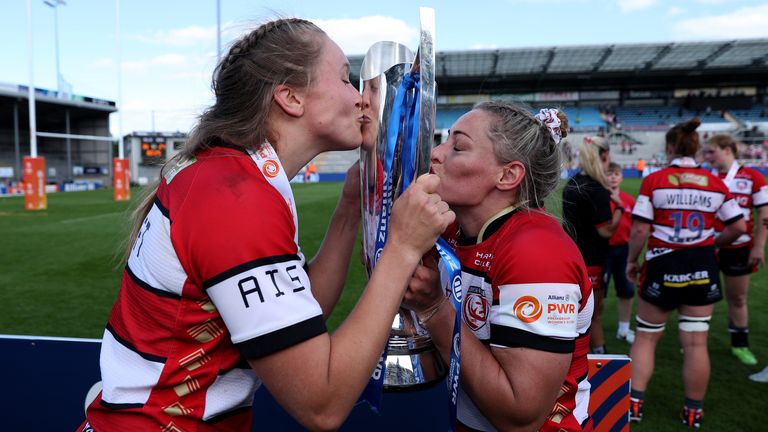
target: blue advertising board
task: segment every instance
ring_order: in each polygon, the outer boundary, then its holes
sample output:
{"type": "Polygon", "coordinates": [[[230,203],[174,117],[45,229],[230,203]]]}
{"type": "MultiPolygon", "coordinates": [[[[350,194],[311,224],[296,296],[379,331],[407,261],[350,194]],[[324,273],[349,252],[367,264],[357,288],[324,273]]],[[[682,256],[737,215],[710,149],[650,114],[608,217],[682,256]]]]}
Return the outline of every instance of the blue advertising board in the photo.
{"type": "MultiPolygon", "coordinates": [[[[101,341],[96,339],[82,339],[0,335],[0,368],[3,386],[0,396],[0,430],[47,431],[51,432],[60,431],[72,432],[83,422],[86,402],[90,391],[92,399],[100,387],[99,356],[101,341]]],[[[388,393],[383,397],[381,417],[367,406],[361,405],[356,406],[340,431],[363,431],[370,432],[400,430],[447,431],[447,391],[443,382],[430,388],[412,392],[388,393]]],[[[301,431],[305,430],[282,409],[262,386],[254,397],[254,431],[301,431]]]]}

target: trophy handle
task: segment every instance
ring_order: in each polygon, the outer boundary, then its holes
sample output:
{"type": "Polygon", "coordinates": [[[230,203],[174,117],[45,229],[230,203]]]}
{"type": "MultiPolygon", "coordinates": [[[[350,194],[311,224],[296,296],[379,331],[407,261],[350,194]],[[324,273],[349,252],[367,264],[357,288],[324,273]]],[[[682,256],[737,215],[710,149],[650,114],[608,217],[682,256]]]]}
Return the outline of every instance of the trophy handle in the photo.
{"type": "Polygon", "coordinates": [[[420,97],[419,130],[417,147],[415,172],[417,176],[428,172],[430,167],[430,158],[434,140],[436,109],[435,52],[435,10],[431,8],[421,7],[420,12],[421,29],[420,34],[420,43],[412,69],[418,71],[420,75],[420,97]]]}

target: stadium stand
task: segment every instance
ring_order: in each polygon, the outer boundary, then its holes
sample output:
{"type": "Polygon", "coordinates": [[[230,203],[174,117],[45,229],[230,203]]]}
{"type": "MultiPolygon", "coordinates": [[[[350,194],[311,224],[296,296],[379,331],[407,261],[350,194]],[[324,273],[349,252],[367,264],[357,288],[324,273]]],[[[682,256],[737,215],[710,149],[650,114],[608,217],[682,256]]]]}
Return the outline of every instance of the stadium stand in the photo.
{"type": "MultiPolygon", "coordinates": [[[[36,88],[36,118],[38,132],[57,133],[68,133],[84,136],[109,136],[109,114],[116,111],[115,102],[101,99],[61,93],[50,90],[36,88]]],[[[46,157],[48,179],[57,182],[68,182],[75,179],[90,178],[104,178],[111,168],[112,148],[107,142],[49,137],[38,137],[38,147],[41,155],[46,157]]],[[[29,144],[28,87],[23,85],[0,83],[0,183],[21,180],[21,158],[30,153],[29,144]]]]}
{"type": "MultiPolygon", "coordinates": [[[[639,156],[651,162],[662,149],[663,134],[670,125],[697,115],[703,120],[703,132],[723,131],[731,133],[750,144],[750,154],[766,156],[765,132],[768,128],[768,39],[699,42],[589,45],[436,52],[437,107],[436,126],[437,140],[443,139],[449,127],[476,103],[487,100],[509,100],[527,104],[534,111],[546,106],[562,108],[569,117],[572,130],[569,140],[574,144],[585,135],[604,134],[616,149],[614,156],[622,165],[632,166],[639,156]]],[[[26,110],[26,93],[14,85],[2,85],[0,92],[0,172],[18,172],[19,154],[28,154],[28,138],[25,134],[26,110]],[[15,138],[11,112],[16,104],[20,114],[19,138],[15,138]]],[[[72,131],[96,133],[106,129],[106,115],[114,109],[113,103],[96,99],[61,101],[40,89],[40,107],[47,107],[37,119],[57,119],[46,130],[64,131],[63,112],[68,108],[72,114],[92,116],[91,129],[84,123],[73,127],[72,131]]],[[[67,172],[70,164],[108,168],[111,146],[73,142],[72,160],[68,165],[60,140],[41,140],[40,153],[48,156],[57,173],[67,172]]],[[[335,178],[353,161],[357,159],[357,152],[346,152],[340,155],[324,155],[315,161],[322,180],[335,178]]],[[[349,57],[352,82],[358,82],[363,55],[349,57]]]]}

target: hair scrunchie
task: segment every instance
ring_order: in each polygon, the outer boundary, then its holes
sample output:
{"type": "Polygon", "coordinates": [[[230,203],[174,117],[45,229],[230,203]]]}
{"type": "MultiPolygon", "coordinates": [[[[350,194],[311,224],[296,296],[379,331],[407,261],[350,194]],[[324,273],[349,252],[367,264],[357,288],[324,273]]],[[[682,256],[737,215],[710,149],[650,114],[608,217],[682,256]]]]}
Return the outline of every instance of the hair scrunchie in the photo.
{"type": "Polygon", "coordinates": [[[539,113],[534,116],[543,123],[548,129],[552,137],[556,144],[560,144],[562,137],[562,133],[560,129],[561,124],[560,120],[557,115],[558,109],[547,108],[541,109],[539,113]]]}

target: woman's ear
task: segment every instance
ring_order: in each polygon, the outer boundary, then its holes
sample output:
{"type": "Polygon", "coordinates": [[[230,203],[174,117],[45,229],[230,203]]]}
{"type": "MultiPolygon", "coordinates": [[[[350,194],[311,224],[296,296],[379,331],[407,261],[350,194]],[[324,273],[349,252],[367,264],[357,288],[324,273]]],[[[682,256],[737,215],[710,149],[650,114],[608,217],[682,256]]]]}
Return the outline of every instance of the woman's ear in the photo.
{"type": "Polygon", "coordinates": [[[503,165],[496,187],[501,190],[512,190],[519,186],[523,181],[525,177],[526,171],[525,167],[521,161],[513,161],[503,165]]]}
{"type": "Polygon", "coordinates": [[[303,94],[300,93],[293,88],[284,84],[280,84],[275,89],[273,93],[273,98],[275,102],[282,110],[285,114],[294,117],[299,117],[303,115],[305,107],[303,94]]]}

